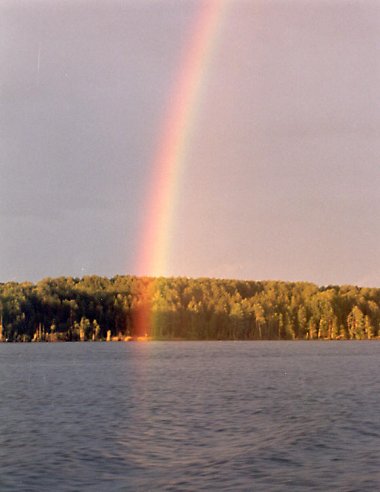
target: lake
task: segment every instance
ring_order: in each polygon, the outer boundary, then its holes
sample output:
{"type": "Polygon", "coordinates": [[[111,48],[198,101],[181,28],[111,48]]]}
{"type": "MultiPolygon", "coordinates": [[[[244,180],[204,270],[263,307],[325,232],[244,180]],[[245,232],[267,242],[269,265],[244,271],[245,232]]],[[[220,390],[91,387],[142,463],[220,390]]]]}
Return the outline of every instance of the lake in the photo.
{"type": "Polygon", "coordinates": [[[164,490],[183,491],[206,490],[288,491],[307,490],[371,491],[380,489],[380,343],[376,341],[364,342],[164,342],[130,343],[0,344],[0,491],[133,491],[164,490]]]}

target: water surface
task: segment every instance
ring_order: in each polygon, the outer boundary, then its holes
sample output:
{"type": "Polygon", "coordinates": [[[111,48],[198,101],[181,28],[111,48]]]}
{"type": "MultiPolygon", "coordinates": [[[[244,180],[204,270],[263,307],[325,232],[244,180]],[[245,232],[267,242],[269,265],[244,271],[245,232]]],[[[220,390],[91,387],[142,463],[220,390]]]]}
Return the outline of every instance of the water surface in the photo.
{"type": "Polygon", "coordinates": [[[118,343],[0,344],[0,491],[32,491],[236,490],[290,491],[305,490],[371,491],[380,489],[380,343],[376,342],[180,342],[118,343]]]}

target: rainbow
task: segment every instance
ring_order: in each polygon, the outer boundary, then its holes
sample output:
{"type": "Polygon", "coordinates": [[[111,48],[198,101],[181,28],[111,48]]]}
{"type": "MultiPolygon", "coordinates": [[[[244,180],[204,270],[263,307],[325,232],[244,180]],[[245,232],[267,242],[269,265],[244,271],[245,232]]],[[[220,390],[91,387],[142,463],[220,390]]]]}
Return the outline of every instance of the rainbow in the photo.
{"type": "MultiPolygon", "coordinates": [[[[180,175],[182,171],[196,118],[200,108],[205,78],[218,39],[229,0],[203,0],[200,5],[195,22],[192,28],[190,40],[184,51],[184,54],[169,102],[169,108],[163,122],[158,148],[153,160],[151,180],[147,195],[146,206],[146,214],[139,244],[139,254],[136,268],[139,274],[151,277],[157,277],[167,275],[168,258],[172,236],[173,217],[176,206],[180,175]]],[[[144,308],[145,314],[139,317],[139,333],[149,331],[148,308],[144,308]]]]}

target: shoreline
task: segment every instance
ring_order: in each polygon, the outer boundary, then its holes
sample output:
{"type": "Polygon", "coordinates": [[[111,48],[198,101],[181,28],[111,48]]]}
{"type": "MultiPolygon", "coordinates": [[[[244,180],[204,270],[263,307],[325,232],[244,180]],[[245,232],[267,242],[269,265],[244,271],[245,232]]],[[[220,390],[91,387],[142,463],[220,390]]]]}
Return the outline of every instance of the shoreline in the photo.
{"type": "Polygon", "coordinates": [[[294,343],[301,342],[316,342],[320,343],[337,342],[380,342],[380,337],[374,337],[370,339],[349,339],[345,338],[327,339],[249,339],[199,339],[177,338],[164,338],[142,337],[126,337],[126,339],[114,339],[108,340],[104,339],[98,340],[64,340],[60,339],[52,340],[0,340],[0,345],[5,344],[41,344],[86,343],[138,343],[161,342],[290,342],[294,343]]]}

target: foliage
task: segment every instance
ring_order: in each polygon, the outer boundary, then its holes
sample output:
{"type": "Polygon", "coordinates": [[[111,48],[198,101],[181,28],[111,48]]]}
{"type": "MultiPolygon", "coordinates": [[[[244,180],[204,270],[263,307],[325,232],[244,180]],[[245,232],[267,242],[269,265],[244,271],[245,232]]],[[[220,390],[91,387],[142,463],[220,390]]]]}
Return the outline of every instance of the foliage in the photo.
{"type": "Polygon", "coordinates": [[[353,286],[337,286],[319,287],[311,283],[270,281],[261,282],[199,278],[153,278],[129,276],[117,276],[110,279],[97,276],[87,276],[81,279],[69,277],[46,278],[36,284],[11,282],[0,284],[0,340],[17,341],[51,341],[62,340],[73,341],[121,339],[140,335],[136,322],[141,312],[148,309],[151,314],[149,326],[144,327],[145,334],[157,339],[220,339],[237,340],[278,339],[372,339],[380,336],[380,289],[361,288],[353,286]]]}

